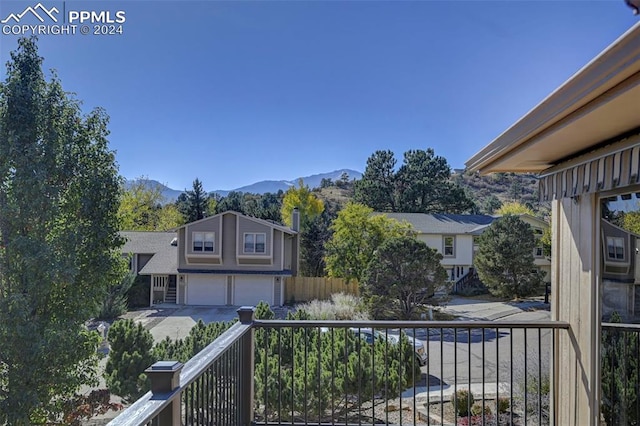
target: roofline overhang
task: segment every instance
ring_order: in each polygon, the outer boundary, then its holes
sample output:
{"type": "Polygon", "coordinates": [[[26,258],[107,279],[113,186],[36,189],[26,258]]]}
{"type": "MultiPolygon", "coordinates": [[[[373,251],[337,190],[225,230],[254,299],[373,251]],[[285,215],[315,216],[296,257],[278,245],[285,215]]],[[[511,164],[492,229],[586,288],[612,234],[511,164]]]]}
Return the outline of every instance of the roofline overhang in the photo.
{"type": "Polygon", "coordinates": [[[206,217],[202,219],[188,223],[176,228],[174,228],[176,232],[181,229],[186,228],[189,226],[203,222],[211,219],[216,217],[220,217],[227,214],[232,214],[237,217],[241,217],[249,220],[263,225],[272,227],[286,234],[295,235],[299,233],[292,229],[285,226],[281,225],[262,219],[249,216],[233,210],[228,210],[211,216],[206,217]]]}
{"type": "MultiPolygon", "coordinates": [[[[516,170],[506,162],[515,155],[520,154],[529,147],[540,142],[555,131],[570,124],[575,120],[609,102],[623,91],[640,84],[640,22],[634,25],[608,47],[504,132],[466,162],[467,170],[484,173],[507,171],[530,172],[539,173],[567,158],[556,158],[540,164],[529,164],[516,170]]],[[[611,139],[625,132],[621,131],[616,134],[610,134],[611,139]]],[[[590,146],[582,146],[581,152],[588,150],[590,146]]]]}

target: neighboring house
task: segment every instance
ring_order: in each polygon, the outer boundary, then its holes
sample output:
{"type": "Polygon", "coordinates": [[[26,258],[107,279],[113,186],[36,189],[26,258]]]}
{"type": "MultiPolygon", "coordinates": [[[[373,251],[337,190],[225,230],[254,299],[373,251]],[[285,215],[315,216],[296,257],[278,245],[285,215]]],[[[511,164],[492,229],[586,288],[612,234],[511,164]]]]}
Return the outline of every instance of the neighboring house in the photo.
{"type": "Polygon", "coordinates": [[[606,220],[602,219],[600,224],[601,228],[602,276],[602,300],[601,317],[608,319],[614,311],[618,313],[623,321],[637,323],[640,316],[640,266],[640,236],[613,224],[606,220]]]}
{"type": "Polygon", "coordinates": [[[549,228],[549,224],[545,221],[539,218],[526,214],[518,214],[519,218],[526,223],[528,223],[531,227],[538,243],[534,249],[534,264],[545,274],[544,279],[545,283],[551,283],[551,256],[545,255],[542,240],[545,230],[549,228]]]}
{"type": "Polygon", "coordinates": [[[298,233],[294,230],[299,226],[299,213],[294,209],[293,229],[278,224],[229,211],[184,225],[173,233],[163,232],[126,232],[122,234],[129,239],[122,251],[133,254],[132,269],[143,275],[151,275],[150,303],[176,303],[180,305],[255,305],[264,300],[274,307],[284,303],[284,278],[297,274],[299,251],[298,233]]]}
{"type": "Polygon", "coordinates": [[[400,221],[404,221],[410,224],[417,233],[417,239],[426,243],[429,247],[437,250],[443,257],[441,264],[447,272],[449,281],[456,281],[466,275],[472,266],[475,253],[477,249],[477,237],[497,218],[487,215],[428,214],[422,213],[383,213],[388,217],[400,221]]]}
{"type": "Polygon", "coordinates": [[[122,249],[123,254],[130,256],[130,270],[140,275],[149,277],[151,288],[149,301],[150,305],[157,303],[176,303],[177,275],[177,261],[178,255],[176,232],[125,231],[120,233],[125,239],[125,243],[122,249]]]}
{"type": "MultiPolygon", "coordinates": [[[[417,238],[439,252],[443,257],[441,264],[446,270],[449,281],[457,282],[466,276],[472,267],[478,247],[477,239],[491,224],[498,217],[486,215],[436,214],[414,213],[380,213],[390,218],[409,223],[417,233],[417,238]]],[[[545,272],[545,279],[550,282],[550,260],[544,256],[541,243],[534,250],[534,262],[536,266],[545,272]]],[[[545,221],[529,215],[519,215],[520,219],[529,224],[537,238],[541,238],[544,230],[548,225],[545,221]]]]}
{"type": "MultiPolygon", "coordinates": [[[[602,402],[618,400],[620,404],[609,408],[638,407],[637,381],[632,383],[634,391],[613,395],[601,386],[603,379],[612,375],[601,361],[612,348],[602,334],[607,330],[626,330],[607,323],[607,313],[613,309],[624,314],[623,321],[640,323],[640,315],[631,301],[640,283],[633,268],[636,254],[635,237],[607,221],[607,211],[617,204],[628,203],[637,209],[636,197],[640,190],[640,24],[639,22],[466,163],[470,171],[538,173],[541,178],[540,195],[552,205],[552,268],[551,319],[569,324],[570,334],[554,333],[552,346],[554,352],[551,381],[551,398],[556,408],[555,423],[561,425],[597,425],[603,422],[602,402]]],[[[608,424],[630,424],[623,419],[608,424]]],[[[629,342],[637,337],[620,338],[629,342]]]]}

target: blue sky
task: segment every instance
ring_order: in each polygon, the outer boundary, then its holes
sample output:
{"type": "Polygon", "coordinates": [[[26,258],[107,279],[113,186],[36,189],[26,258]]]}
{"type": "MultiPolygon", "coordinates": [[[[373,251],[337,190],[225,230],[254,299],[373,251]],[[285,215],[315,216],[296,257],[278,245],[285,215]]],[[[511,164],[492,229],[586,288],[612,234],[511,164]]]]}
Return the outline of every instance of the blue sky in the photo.
{"type": "MultiPolygon", "coordinates": [[[[39,49],[46,69],[55,68],[66,91],[75,92],[87,111],[100,105],[110,116],[110,145],[116,152],[121,174],[127,178],[147,176],[176,189],[190,188],[194,177],[200,178],[206,190],[231,189],[265,179],[286,179],[344,168],[364,170],[367,158],[377,149],[392,149],[400,162],[404,151],[431,147],[454,168],[463,168],[465,162],[639,20],[621,0],[587,1],[134,1],[41,1],[46,8],[56,7],[63,15],[75,11],[124,11],[127,16],[120,35],[39,35],[39,49]]],[[[2,0],[0,20],[38,3],[2,0]]],[[[1,34],[0,59],[3,65],[16,45],[17,35],[1,34]]],[[[26,15],[21,23],[39,23],[26,15]]],[[[0,76],[4,80],[7,68],[1,67],[0,76]]]]}

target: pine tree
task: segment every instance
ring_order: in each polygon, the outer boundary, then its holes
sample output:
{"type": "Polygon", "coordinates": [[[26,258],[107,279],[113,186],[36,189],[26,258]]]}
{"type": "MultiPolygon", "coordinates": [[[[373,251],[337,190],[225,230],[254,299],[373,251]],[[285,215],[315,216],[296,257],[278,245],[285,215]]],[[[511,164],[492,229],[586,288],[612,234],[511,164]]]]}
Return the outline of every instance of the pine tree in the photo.
{"type": "Polygon", "coordinates": [[[190,223],[202,219],[208,215],[209,197],[203,188],[202,183],[197,177],[193,182],[193,185],[191,190],[186,191],[184,199],[184,203],[179,204],[179,209],[184,216],[187,223],[190,223]]]}
{"type": "Polygon", "coordinates": [[[153,338],[150,332],[141,324],[129,319],[114,322],[107,333],[111,348],[105,370],[105,377],[108,388],[113,393],[120,396],[125,400],[130,401],[137,399],[150,389],[150,383],[144,371],[152,365],[155,360],[152,354],[153,338]]]}
{"type": "Polygon", "coordinates": [[[535,266],[533,254],[537,243],[530,225],[524,222],[514,215],[508,214],[493,222],[491,226],[480,236],[478,252],[474,261],[475,266],[481,280],[493,295],[500,297],[517,298],[528,296],[540,291],[543,281],[543,273],[535,266]]]}

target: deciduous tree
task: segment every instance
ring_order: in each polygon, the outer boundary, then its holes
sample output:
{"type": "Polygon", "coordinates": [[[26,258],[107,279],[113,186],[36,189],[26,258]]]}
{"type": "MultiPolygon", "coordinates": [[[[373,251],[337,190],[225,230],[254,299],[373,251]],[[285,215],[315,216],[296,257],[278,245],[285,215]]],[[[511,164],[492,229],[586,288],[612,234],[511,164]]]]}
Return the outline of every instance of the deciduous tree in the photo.
{"type": "Polygon", "coordinates": [[[348,203],[344,209],[340,211],[331,226],[333,234],[326,246],[326,267],[328,276],[362,280],[365,269],[373,257],[375,250],[386,240],[393,237],[407,235],[414,235],[409,224],[399,222],[382,215],[374,215],[372,209],[362,204],[354,203],[348,203]]]}
{"type": "Polygon", "coordinates": [[[164,199],[160,186],[149,185],[147,179],[143,178],[139,178],[127,185],[123,190],[118,213],[120,217],[122,230],[133,231],[153,231],[158,230],[158,226],[162,212],[164,199]]]}
{"type": "Polygon", "coordinates": [[[530,225],[524,222],[514,215],[506,215],[494,221],[491,225],[479,238],[479,247],[474,263],[481,280],[487,287],[491,293],[499,297],[518,298],[528,296],[540,291],[543,281],[543,274],[534,264],[533,250],[537,243],[530,225]]]}
{"type": "Polygon", "coordinates": [[[441,265],[442,255],[422,242],[410,236],[402,236],[388,239],[379,246],[375,252],[364,273],[364,278],[360,285],[363,297],[371,315],[376,319],[385,318],[403,319],[408,320],[416,318],[417,310],[445,281],[447,276],[445,269],[441,265]]]}
{"type": "Polygon", "coordinates": [[[299,209],[300,219],[300,228],[303,232],[307,227],[308,223],[324,211],[324,205],[322,200],[318,199],[316,195],[312,193],[308,186],[300,179],[297,187],[290,187],[285,193],[282,203],[281,214],[283,222],[288,226],[292,226],[292,213],[295,208],[299,209]]]}
{"type": "Polygon", "coordinates": [[[523,204],[516,201],[512,202],[506,202],[499,208],[495,212],[496,215],[507,215],[511,214],[512,215],[527,214],[531,216],[536,216],[532,209],[523,204]]]}
{"type": "Polygon", "coordinates": [[[118,234],[119,180],[113,152],[108,149],[107,115],[99,108],[83,116],[79,101],[64,91],[55,73],[50,81],[45,80],[35,39],[21,38],[8,63],[6,80],[0,87],[0,424],[24,425],[42,421],[58,421],[65,401],[71,399],[81,386],[95,382],[97,362],[96,351],[99,340],[97,333],[85,331],[84,323],[96,314],[109,283],[118,282],[124,274],[125,267],[119,248],[122,242],[118,234]]]}

